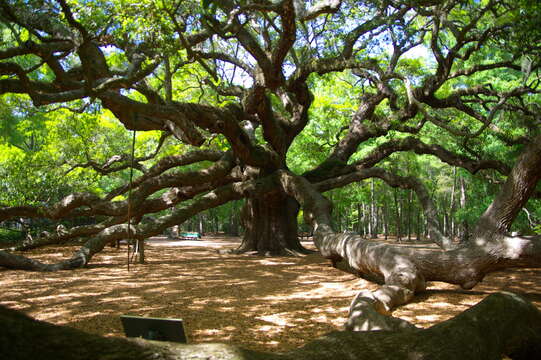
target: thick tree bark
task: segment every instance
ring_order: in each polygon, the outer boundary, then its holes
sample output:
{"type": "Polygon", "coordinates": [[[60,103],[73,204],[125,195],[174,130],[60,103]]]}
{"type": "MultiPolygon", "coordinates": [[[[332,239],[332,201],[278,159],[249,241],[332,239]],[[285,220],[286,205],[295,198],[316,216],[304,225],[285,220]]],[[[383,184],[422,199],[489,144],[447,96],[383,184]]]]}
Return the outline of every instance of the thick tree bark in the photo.
{"type": "Polygon", "coordinates": [[[494,234],[500,234],[507,233],[516,217],[533,193],[535,192],[537,183],[541,180],[541,135],[537,135],[525,149],[517,161],[500,192],[493,201],[480,218],[474,231],[475,240],[483,243],[489,241],[494,234]]]}
{"type": "Polygon", "coordinates": [[[277,190],[257,197],[252,197],[247,200],[242,212],[243,222],[245,229],[245,233],[240,246],[234,251],[238,253],[253,252],[263,256],[275,255],[293,255],[304,254],[308,252],[300,243],[297,232],[298,231],[297,216],[299,210],[299,206],[296,200],[277,190]]]}
{"type": "Polygon", "coordinates": [[[16,311],[0,307],[0,320],[3,326],[0,335],[0,357],[15,360],[26,360],[38,357],[47,359],[84,360],[99,359],[118,360],[123,359],[142,360],[234,359],[238,360],[275,359],[294,360],[379,359],[416,359],[463,360],[501,359],[504,355],[514,359],[535,359],[541,357],[541,312],[526,300],[512,293],[492,294],[475,306],[453,318],[424,330],[412,329],[408,331],[336,331],[314,340],[302,347],[283,354],[262,353],[248,350],[233,345],[213,344],[186,345],[163,342],[97,336],[66,327],[54,325],[32,319],[16,311]]]}

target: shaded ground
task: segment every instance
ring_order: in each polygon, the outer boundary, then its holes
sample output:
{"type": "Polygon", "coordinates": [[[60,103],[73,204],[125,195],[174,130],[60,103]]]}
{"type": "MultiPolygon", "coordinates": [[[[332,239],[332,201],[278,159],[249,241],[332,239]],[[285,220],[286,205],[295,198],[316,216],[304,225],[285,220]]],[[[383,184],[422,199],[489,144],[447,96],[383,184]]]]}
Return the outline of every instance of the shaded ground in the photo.
{"type": "MultiPolygon", "coordinates": [[[[258,350],[283,351],[300,345],[329,331],[340,329],[345,322],[350,302],[359,289],[366,288],[374,289],[376,285],[333,268],[317,254],[299,258],[264,258],[247,255],[217,254],[216,248],[235,248],[239,239],[219,237],[208,237],[201,241],[170,241],[155,239],[146,249],[147,265],[132,265],[129,273],[126,266],[126,248],[119,250],[109,248],[95,256],[88,268],[51,273],[22,272],[0,269],[0,304],[24,311],[35,318],[104,335],[123,336],[119,315],[126,314],[155,317],[184,318],[189,342],[225,342],[239,344],[258,350]]],[[[417,297],[414,302],[398,309],[393,314],[421,326],[429,326],[453,316],[476,303],[490,293],[505,290],[522,293],[541,308],[541,269],[510,269],[503,272],[493,273],[472,291],[463,291],[454,286],[442,283],[431,283],[427,292],[417,297]]],[[[31,252],[31,256],[44,261],[57,261],[70,256],[78,247],[52,247],[31,252]]]]}

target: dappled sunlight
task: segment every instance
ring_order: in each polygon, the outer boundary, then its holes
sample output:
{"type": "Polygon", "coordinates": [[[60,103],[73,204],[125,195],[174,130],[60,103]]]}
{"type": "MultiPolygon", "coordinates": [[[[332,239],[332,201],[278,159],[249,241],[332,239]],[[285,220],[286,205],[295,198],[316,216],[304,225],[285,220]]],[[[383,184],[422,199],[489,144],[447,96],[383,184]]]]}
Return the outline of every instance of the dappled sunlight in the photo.
{"type": "MultiPolygon", "coordinates": [[[[14,309],[22,310],[38,319],[72,327],[96,334],[118,336],[123,336],[119,315],[124,314],[154,317],[183,318],[189,343],[218,342],[241,344],[255,350],[283,351],[300,346],[316,337],[335,330],[341,330],[346,320],[350,303],[357,292],[364,289],[375,290],[377,285],[331,267],[330,262],[315,254],[299,257],[283,257],[269,258],[246,255],[217,254],[217,247],[234,248],[238,245],[238,239],[216,237],[206,241],[193,241],[159,242],[146,248],[147,265],[132,264],[128,273],[126,263],[126,249],[107,248],[95,257],[88,268],[50,273],[39,273],[5,270],[0,270],[0,303],[14,309]]],[[[455,286],[437,282],[430,283],[426,292],[414,298],[413,302],[394,311],[393,315],[426,327],[447,319],[468,308],[490,293],[501,290],[520,292],[541,307],[541,271],[529,269],[511,269],[500,273],[491,274],[472,291],[461,290],[455,286]]],[[[52,247],[29,252],[30,256],[43,261],[57,261],[70,256],[78,247],[52,247]]]]}
{"type": "MultiPolygon", "coordinates": [[[[95,256],[88,268],[51,273],[37,273],[0,270],[0,285],[4,289],[0,303],[25,312],[38,319],[73,327],[97,334],[123,336],[119,315],[126,314],[143,316],[180,318],[184,319],[189,342],[227,342],[245,345],[254,349],[286,349],[302,345],[306,340],[342,328],[350,301],[359,287],[359,280],[351,275],[332,268],[328,262],[316,254],[300,257],[266,258],[248,255],[217,254],[216,248],[222,247],[236,248],[239,239],[227,240],[215,238],[208,242],[194,241],[159,242],[146,248],[147,265],[132,264],[128,273],[126,263],[126,249],[107,248],[95,256]]],[[[70,256],[78,247],[49,248],[28,252],[30,256],[43,261],[56,261],[70,256]]]]}
{"type": "Polygon", "coordinates": [[[417,317],[416,315],[416,320],[422,322],[426,323],[435,322],[439,322],[441,318],[441,316],[437,315],[418,315],[417,317]]]}
{"type": "Polygon", "coordinates": [[[393,316],[400,317],[422,327],[428,327],[452,317],[476,304],[491,293],[502,291],[508,291],[521,294],[541,309],[541,269],[511,269],[513,268],[488,274],[483,281],[470,291],[463,290],[456,286],[440,282],[429,282],[427,291],[414,298],[412,302],[401,307],[393,312],[393,316]]]}
{"type": "Polygon", "coordinates": [[[289,320],[287,314],[287,313],[283,314],[276,314],[258,317],[258,319],[264,320],[279,326],[285,326],[289,324],[289,320]]]}

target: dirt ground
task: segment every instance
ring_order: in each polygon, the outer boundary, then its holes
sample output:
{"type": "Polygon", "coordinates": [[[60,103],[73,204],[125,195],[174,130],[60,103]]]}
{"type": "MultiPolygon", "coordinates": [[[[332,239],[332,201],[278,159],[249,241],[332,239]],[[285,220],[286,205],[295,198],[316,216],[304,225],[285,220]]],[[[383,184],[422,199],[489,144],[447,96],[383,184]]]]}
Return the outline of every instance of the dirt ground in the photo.
{"type": "MultiPolygon", "coordinates": [[[[108,336],[123,336],[119,315],[125,314],[154,317],[183,318],[189,343],[214,342],[232,343],[257,350],[283,351],[299,346],[316,337],[341,328],[345,322],[350,302],[358,290],[365,288],[374,289],[376,285],[331,267],[329,262],[314,254],[299,258],[265,258],[248,255],[219,254],[215,249],[234,248],[238,245],[238,238],[206,237],[201,241],[168,241],[164,239],[153,239],[146,248],[147,265],[132,265],[128,273],[126,264],[127,256],[125,247],[119,250],[108,248],[94,257],[87,268],[53,273],[38,273],[0,269],[0,304],[23,311],[38,319],[108,336]]],[[[509,269],[502,272],[490,274],[483,282],[471,291],[464,291],[454,286],[437,282],[429,283],[428,291],[416,297],[415,301],[394,311],[393,315],[403,318],[420,326],[427,327],[451,317],[475,304],[491,293],[503,290],[521,293],[541,308],[541,269],[509,269]]],[[[30,256],[43,261],[56,261],[70,256],[78,247],[51,247],[30,252],[30,256]]]]}

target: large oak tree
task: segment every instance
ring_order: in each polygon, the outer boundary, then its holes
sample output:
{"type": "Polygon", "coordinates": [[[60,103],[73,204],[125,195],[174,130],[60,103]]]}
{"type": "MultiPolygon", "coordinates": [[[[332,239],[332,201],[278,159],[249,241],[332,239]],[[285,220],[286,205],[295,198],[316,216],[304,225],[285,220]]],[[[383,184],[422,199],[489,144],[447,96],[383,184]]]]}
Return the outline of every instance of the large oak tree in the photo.
{"type": "Polygon", "coordinates": [[[305,252],[297,237],[297,215],[301,206],[314,231],[314,240],[321,254],[335,263],[343,261],[360,274],[382,282],[382,287],[374,293],[361,293],[354,299],[347,327],[354,330],[395,329],[410,326],[399,319],[386,316],[394,306],[408,301],[430,281],[437,279],[472,289],[487,272],[509,266],[539,266],[541,258],[539,238],[512,236],[507,232],[519,212],[531,196],[540,196],[536,189],[541,176],[541,136],[539,130],[539,32],[535,25],[541,13],[538,5],[512,1],[290,1],[143,1],[136,5],[122,1],[82,3],[64,0],[0,1],[0,21],[6,40],[0,49],[0,94],[25,94],[36,107],[95,105],[111,112],[127,129],[140,131],[159,130],[199,149],[162,158],[148,169],[141,165],[142,159],[119,157],[104,164],[84,163],[105,174],[132,165],[141,171],[134,179],[131,201],[112,201],[130,190],[127,183],[102,196],[90,193],[75,193],[53,204],[0,208],[0,221],[18,217],[55,219],[98,216],[101,222],[71,228],[22,246],[26,248],[82,236],[89,239],[71,259],[55,264],[45,264],[0,250],[0,267],[46,271],[82,267],[107,244],[130,235],[142,241],[201,212],[236,199],[247,199],[243,214],[246,234],[238,251],[256,251],[260,254],[296,254],[305,252]],[[392,187],[413,189],[422,204],[431,239],[443,248],[438,251],[411,250],[370,241],[355,235],[335,233],[330,220],[331,204],[321,193],[369,178],[380,178],[392,187]],[[427,155],[474,173],[489,170],[508,176],[499,193],[477,223],[470,242],[458,246],[438,231],[435,206],[423,183],[418,178],[401,176],[377,165],[399,151],[427,155]],[[347,125],[333,135],[332,149],[324,161],[300,175],[288,168],[288,150],[313,120],[313,81],[338,73],[355,80],[359,98],[347,125]],[[217,100],[184,97],[178,74],[188,67],[197,68],[197,85],[217,100]],[[520,153],[504,162],[487,156],[483,147],[488,142],[498,142],[507,154],[520,153]],[[167,210],[173,211],[149,223],[139,222],[144,215],[167,210]],[[209,161],[211,165],[201,170],[182,171],[183,166],[209,161]],[[218,138],[226,144],[225,150],[207,149],[207,144],[218,138]],[[416,48],[426,65],[421,67],[410,54],[416,48]],[[361,150],[369,145],[374,148],[363,156],[361,150]],[[126,225],[128,215],[133,219],[131,228],[126,225]]]}

